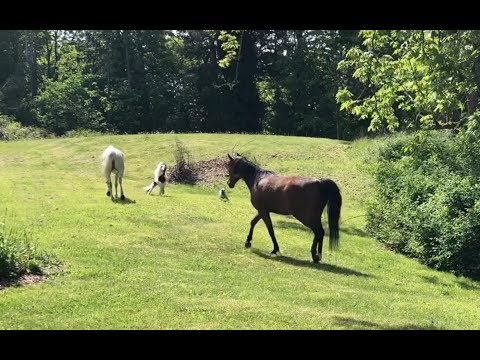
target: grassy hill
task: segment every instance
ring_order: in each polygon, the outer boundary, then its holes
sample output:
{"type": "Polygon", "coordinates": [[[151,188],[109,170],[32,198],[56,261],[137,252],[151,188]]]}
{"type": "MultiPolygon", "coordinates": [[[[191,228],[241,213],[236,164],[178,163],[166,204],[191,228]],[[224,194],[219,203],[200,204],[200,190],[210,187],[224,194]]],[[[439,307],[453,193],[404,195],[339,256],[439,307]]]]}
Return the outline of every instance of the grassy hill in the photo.
{"type": "Polygon", "coordinates": [[[363,140],[351,143],[326,139],[276,136],[211,134],[152,134],[39,140],[0,143],[0,213],[7,213],[1,220],[8,226],[24,228],[36,239],[39,249],[55,254],[64,263],[64,272],[37,284],[0,290],[0,328],[6,329],[480,329],[480,283],[429,269],[412,260],[386,250],[364,232],[364,204],[371,191],[369,179],[362,167],[373,141],[363,140]],[[142,189],[150,183],[156,163],[163,161],[173,167],[175,137],[191,151],[194,161],[224,157],[233,150],[256,158],[262,167],[286,174],[330,177],[338,183],[343,193],[340,252],[328,252],[328,241],[324,242],[323,264],[312,265],[310,251],[313,234],[294,219],[279,215],[271,216],[283,257],[269,258],[272,242],[262,221],[256,226],[251,249],[243,248],[251,218],[255,215],[246,185],[241,181],[234,189],[227,188],[225,182],[190,186],[167,184],[165,197],[158,197],[158,188],[148,197],[142,189]],[[128,202],[113,202],[105,195],[106,185],[100,169],[100,154],[111,143],[126,153],[124,188],[128,202]],[[221,186],[226,187],[231,203],[220,202],[216,194],[221,186]]]}

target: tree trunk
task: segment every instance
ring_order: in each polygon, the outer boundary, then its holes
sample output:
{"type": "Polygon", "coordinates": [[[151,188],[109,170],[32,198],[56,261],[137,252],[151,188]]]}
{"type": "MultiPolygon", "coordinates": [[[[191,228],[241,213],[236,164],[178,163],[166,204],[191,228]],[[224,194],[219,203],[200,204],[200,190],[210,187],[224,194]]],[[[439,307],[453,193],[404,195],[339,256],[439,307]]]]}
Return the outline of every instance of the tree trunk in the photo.
{"type": "Polygon", "coordinates": [[[128,33],[125,29],[122,33],[123,42],[124,46],[125,54],[125,63],[127,78],[128,83],[128,87],[131,91],[132,87],[132,83],[130,67],[129,47],[128,44],[129,40],[128,36],[128,33]]]}
{"type": "Polygon", "coordinates": [[[35,39],[31,31],[27,30],[25,36],[25,53],[26,55],[29,74],[30,86],[30,94],[32,98],[36,97],[38,92],[38,81],[37,77],[38,73],[37,62],[37,53],[35,43],[35,39]]]}
{"type": "Polygon", "coordinates": [[[44,31],[45,36],[46,56],[47,65],[46,74],[47,77],[50,78],[52,77],[52,68],[51,59],[52,47],[51,47],[49,31],[47,30],[44,31]]]}
{"type": "Polygon", "coordinates": [[[56,29],[53,33],[53,37],[54,43],[53,42],[54,52],[54,65],[53,78],[55,81],[58,80],[58,63],[59,59],[58,48],[58,32],[56,29]]]}
{"type": "Polygon", "coordinates": [[[474,74],[475,82],[477,87],[477,91],[473,94],[468,95],[467,100],[467,105],[468,113],[471,114],[475,112],[478,108],[479,104],[480,92],[480,56],[477,56],[474,63],[474,74]]]}

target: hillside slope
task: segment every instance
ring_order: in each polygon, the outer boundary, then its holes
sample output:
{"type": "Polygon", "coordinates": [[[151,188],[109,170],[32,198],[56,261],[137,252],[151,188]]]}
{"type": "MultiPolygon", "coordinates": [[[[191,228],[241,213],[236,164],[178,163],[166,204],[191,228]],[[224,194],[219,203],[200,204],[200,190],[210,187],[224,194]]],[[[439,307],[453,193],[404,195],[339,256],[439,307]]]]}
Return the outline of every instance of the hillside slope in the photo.
{"type": "Polygon", "coordinates": [[[0,291],[0,328],[7,329],[473,329],[480,328],[480,283],[429,269],[412,260],[386,250],[364,232],[364,204],[371,191],[371,184],[361,165],[372,141],[345,142],[326,139],[259,135],[217,134],[152,134],[24,141],[0,143],[0,211],[6,214],[1,220],[8,226],[24,227],[36,240],[40,249],[56,254],[64,264],[65,272],[42,283],[21,287],[11,287],[0,291]],[[156,164],[161,161],[174,166],[174,146],[176,137],[190,150],[194,161],[225,157],[235,151],[256,158],[262,167],[286,174],[330,177],[338,183],[343,193],[340,252],[331,253],[325,240],[323,264],[312,265],[310,251],[313,234],[294,219],[279,215],[271,216],[283,257],[269,258],[272,245],[265,225],[260,221],[255,230],[251,250],[243,247],[254,211],[250,203],[248,190],[242,181],[232,190],[222,181],[200,185],[166,185],[166,197],[158,197],[158,188],[148,197],[142,189],[150,183],[156,164]],[[105,195],[106,185],[100,169],[100,153],[111,143],[126,153],[126,169],[124,185],[127,202],[113,202],[105,195]],[[222,202],[216,197],[220,187],[226,187],[231,202],[222,202]]]}

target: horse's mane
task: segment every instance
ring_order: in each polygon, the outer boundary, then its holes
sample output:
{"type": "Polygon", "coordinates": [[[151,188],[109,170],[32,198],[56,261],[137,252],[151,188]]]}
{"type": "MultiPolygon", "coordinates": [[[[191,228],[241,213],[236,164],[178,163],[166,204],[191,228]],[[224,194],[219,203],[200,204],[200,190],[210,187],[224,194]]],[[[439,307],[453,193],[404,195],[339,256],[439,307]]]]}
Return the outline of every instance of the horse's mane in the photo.
{"type": "Polygon", "coordinates": [[[244,156],[240,156],[240,161],[243,163],[241,164],[248,167],[246,168],[252,168],[254,171],[255,172],[263,174],[275,174],[275,172],[270,170],[261,168],[257,163],[252,161],[248,159],[244,156]]]}

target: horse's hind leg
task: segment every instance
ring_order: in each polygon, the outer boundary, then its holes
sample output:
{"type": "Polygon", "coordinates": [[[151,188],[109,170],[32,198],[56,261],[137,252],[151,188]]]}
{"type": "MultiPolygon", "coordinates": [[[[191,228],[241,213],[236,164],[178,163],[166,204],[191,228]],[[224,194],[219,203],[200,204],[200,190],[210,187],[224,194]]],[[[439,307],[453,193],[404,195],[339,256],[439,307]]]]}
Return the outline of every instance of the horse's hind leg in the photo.
{"type": "Polygon", "coordinates": [[[106,195],[110,197],[113,201],[112,187],[112,183],[110,175],[108,175],[106,176],[107,190],[106,195]]]}
{"type": "Polygon", "coordinates": [[[118,198],[117,187],[118,189],[118,174],[115,174],[115,198],[118,198]]]}
{"type": "Polygon", "coordinates": [[[262,215],[262,219],[263,219],[266,225],[272,241],[274,247],[271,253],[272,255],[276,255],[280,250],[275,236],[273,227],[272,222],[270,216],[271,215],[267,212],[262,215]]]}
{"type": "Polygon", "coordinates": [[[262,218],[260,214],[257,214],[251,221],[251,225],[249,233],[246,240],[245,245],[246,248],[250,248],[251,246],[251,242],[253,235],[254,228],[255,226],[261,218],[262,218]]]}
{"type": "Polygon", "coordinates": [[[322,226],[320,223],[320,226],[313,229],[312,229],[314,233],[314,238],[311,249],[311,253],[313,262],[316,263],[320,262],[322,259],[322,251],[323,245],[324,231],[322,226]]]}
{"type": "Polygon", "coordinates": [[[324,232],[321,222],[321,209],[322,211],[326,203],[321,203],[320,208],[314,211],[310,212],[306,212],[298,213],[294,215],[300,222],[312,230],[314,234],[314,237],[311,248],[311,253],[313,262],[316,263],[320,262],[322,258],[322,252],[324,232]]]}
{"type": "Polygon", "coordinates": [[[121,193],[121,200],[125,200],[125,198],[123,188],[122,182],[123,178],[123,176],[119,176],[119,181],[121,193]]]}

